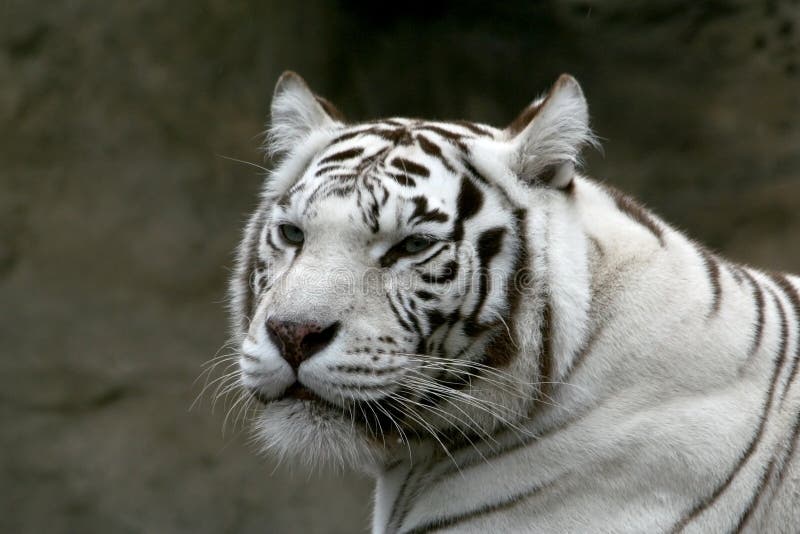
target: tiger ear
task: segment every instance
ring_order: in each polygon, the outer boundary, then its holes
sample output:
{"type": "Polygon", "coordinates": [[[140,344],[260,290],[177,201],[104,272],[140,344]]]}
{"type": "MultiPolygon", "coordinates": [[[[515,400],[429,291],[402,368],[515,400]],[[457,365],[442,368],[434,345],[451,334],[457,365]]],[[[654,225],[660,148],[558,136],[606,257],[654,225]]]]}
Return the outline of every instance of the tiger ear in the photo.
{"type": "Polygon", "coordinates": [[[507,138],[513,143],[511,167],[523,182],[531,184],[540,183],[561,189],[569,188],[572,183],[575,166],[579,163],[581,147],[586,144],[596,144],[588,124],[588,110],[585,98],[578,82],[570,75],[562,74],[546,96],[535,101],[525,109],[520,114],[505,130],[507,138]]]}
{"type": "Polygon", "coordinates": [[[345,121],[342,114],[327,100],[313,93],[301,76],[291,71],[285,71],[277,81],[271,104],[271,119],[267,134],[266,148],[269,154],[274,157],[280,157],[288,152],[310,135],[312,131],[334,126],[345,121]]]}

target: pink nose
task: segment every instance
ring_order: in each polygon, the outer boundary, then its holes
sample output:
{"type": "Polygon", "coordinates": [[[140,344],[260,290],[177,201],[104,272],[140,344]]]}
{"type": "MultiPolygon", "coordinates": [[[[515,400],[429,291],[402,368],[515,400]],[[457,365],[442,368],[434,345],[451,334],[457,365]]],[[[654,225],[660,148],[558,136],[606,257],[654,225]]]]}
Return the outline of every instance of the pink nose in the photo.
{"type": "Polygon", "coordinates": [[[282,356],[296,371],[300,364],[329,345],[336,335],[340,325],[338,321],[327,326],[323,326],[315,323],[303,323],[287,321],[281,321],[273,318],[267,321],[267,330],[271,339],[279,349],[282,356]]]}

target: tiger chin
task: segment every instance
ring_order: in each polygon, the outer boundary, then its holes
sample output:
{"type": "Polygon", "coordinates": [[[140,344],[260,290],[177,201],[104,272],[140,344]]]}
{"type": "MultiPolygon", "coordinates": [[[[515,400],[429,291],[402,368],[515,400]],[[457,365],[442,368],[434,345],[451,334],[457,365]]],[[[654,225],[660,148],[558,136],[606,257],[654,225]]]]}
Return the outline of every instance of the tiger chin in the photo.
{"type": "Polygon", "coordinates": [[[297,74],[286,72],[275,86],[266,148],[276,166],[265,179],[259,205],[247,222],[230,286],[233,337],[239,348],[240,386],[261,405],[254,432],[268,452],[314,466],[342,466],[367,472],[376,478],[373,532],[501,532],[791,532],[800,524],[798,446],[800,431],[800,280],[792,275],[762,271],[727,261],[685,236],[629,197],[578,172],[581,149],[594,143],[583,93],[575,78],[563,75],[504,129],[476,123],[396,118],[350,124],[329,101],[314,94],[297,74]]]}

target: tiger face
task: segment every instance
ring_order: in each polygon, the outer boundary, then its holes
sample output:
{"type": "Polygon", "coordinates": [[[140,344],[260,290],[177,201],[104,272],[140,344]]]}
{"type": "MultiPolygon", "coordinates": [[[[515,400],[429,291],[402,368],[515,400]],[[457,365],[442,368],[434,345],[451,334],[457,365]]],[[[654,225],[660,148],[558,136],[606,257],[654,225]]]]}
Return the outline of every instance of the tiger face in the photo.
{"type": "MultiPolygon", "coordinates": [[[[485,435],[525,414],[536,397],[537,359],[517,357],[531,341],[517,331],[520,300],[536,301],[536,285],[526,237],[531,199],[537,191],[516,178],[514,168],[532,163],[520,155],[520,142],[513,133],[471,123],[450,123],[397,119],[345,126],[329,103],[312,94],[300,77],[290,73],[280,78],[273,101],[270,135],[273,153],[281,162],[266,182],[261,204],[248,224],[240,249],[237,272],[232,281],[234,334],[240,346],[240,383],[263,406],[255,427],[263,443],[280,454],[298,455],[310,463],[341,462],[370,469],[388,461],[397,451],[428,440],[441,446],[485,435]]],[[[563,180],[573,161],[562,153],[555,162],[535,161],[537,180],[563,180]]],[[[522,114],[539,115],[548,103],[540,100],[522,114]]]]}

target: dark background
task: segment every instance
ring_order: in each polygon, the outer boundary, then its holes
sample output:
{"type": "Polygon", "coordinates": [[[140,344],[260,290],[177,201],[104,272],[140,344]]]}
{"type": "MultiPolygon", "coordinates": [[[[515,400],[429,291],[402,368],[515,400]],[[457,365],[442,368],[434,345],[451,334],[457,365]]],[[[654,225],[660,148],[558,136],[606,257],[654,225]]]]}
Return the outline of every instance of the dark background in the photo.
{"type": "Polygon", "coordinates": [[[367,526],[370,482],[350,476],[311,476],[259,457],[240,423],[221,432],[225,406],[210,412],[209,399],[188,412],[199,388],[193,381],[226,339],[225,282],[244,216],[255,205],[260,179],[258,170],[220,156],[262,163],[259,146],[273,84],[283,69],[295,69],[354,120],[396,115],[474,119],[502,126],[565,71],[581,81],[606,154],[588,153],[588,173],[632,193],[681,228],[734,260],[800,272],[800,1],[698,0],[498,2],[404,2],[393,12],[379,2],[150,0],[133,2],[0,0],[0,507],[0,532],[276,532],[357,532],[367,526]]]}

